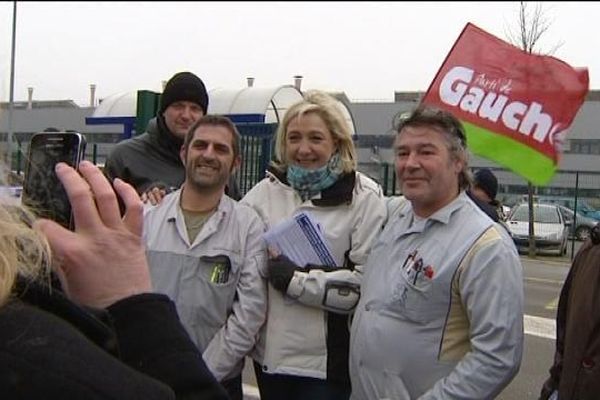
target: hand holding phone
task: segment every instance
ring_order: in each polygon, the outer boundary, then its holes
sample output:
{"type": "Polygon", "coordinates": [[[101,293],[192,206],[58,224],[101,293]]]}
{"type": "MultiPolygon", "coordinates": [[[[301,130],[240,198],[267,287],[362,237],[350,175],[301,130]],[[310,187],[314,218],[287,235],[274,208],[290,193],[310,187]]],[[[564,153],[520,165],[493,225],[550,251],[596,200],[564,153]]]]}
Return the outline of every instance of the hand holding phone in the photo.
{"type": "Polygon", "coordinates": [[[64,290],[70,299],[81,305],[97,308],[105,308],[118,301],[131,296],[152,291],[151,280],[142,239],[143,221],[143,206],[135,189],[119,179],[115,179],[114,185],[110,184],[99,168],[87,161],[83,161],[78,172],[62,163],[59,167],[57,174],[73,202],[73,215],[78,228],[74,231],[69,231],[50,220],[38,220],[34,224],[48,239],[54,255],[59,262],[54,263],[64,290]],[[126,214],[121,218],[116,197],[122,198],[126,214]],[[95,198],[102,198],[102,203],[96,203],[95,198]]]}
{"type": "Polygon", "coordinates": [[[77,132],[44,132],[33,135],[31,139],[25,172],[24,185],[22,195],[22,203],[30,208],[37,216],[53,220],[65,227],[71,229],[73,228],[71,206],[64,188],[55,173],[56,163],[63,162],[77,169],[80,162],[84,157],[86,141],[84,136],[77,132]]]}

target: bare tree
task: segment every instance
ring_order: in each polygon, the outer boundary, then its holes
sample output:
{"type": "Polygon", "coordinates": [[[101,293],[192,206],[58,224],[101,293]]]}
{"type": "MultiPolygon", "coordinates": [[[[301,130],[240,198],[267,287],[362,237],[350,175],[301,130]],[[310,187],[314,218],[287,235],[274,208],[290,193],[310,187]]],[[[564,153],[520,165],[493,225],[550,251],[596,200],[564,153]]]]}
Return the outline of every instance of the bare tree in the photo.
{"type": "Polygon", "coordinates": [[[508,29],[505,34],[509,42],[529,53],[552,55],[561,47],[564,42],[560,42],[555,45],[548,51],[538,50],[540,38],[548,31],[552,23],[547,17],[544,9],[542,3],[536,2],[532,11],[529,2],[520,2],[519,7],[518,24],[517,29],[508,29]]]}
{"type": "MultiPolygon", "coordinates": [[[[553,54],[563,43],[558,44],[549,52],[543,53],[536,48],[539,44],[539,40],[549,29],[551,22],[547,18],[541,3],[538,1],[532,11],[529,7],[528,2],[520,2],[518,24],[518,30],[510,29],[506,32],[507,39],[514,45],[531,54],[553,54]]],[[[531,182],[528,182],[528,198],[529,220],[529,249],[528,253],[529,257],[534,258],[536,253],[534,235],[534,212],[533,201],[534,187],[531,182]]]]}

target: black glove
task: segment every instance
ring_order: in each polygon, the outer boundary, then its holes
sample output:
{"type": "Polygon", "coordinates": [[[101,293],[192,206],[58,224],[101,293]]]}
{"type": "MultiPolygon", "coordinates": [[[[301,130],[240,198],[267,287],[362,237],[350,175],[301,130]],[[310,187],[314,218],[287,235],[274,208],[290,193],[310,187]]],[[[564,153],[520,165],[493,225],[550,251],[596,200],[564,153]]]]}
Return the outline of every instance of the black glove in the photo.
{"type": "Polygon", "coordinates": [[[296,270],[301,270],[301,268],[295,264],[284,255],[280,255],[275,258],[269,259],[268,263],[269,281],[274,288],[285,294],[292,278],[296,270]]]}

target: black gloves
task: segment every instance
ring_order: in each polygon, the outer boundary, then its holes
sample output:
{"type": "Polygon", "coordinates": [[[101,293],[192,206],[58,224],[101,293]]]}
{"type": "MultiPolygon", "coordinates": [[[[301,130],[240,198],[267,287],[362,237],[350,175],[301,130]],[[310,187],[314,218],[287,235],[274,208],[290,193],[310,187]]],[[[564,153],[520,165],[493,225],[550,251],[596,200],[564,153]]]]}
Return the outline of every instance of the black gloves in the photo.
{"type": "Polygon", "coordinates": [[[274,288],[285,294],[296,269],[297,271],[303,269],[295,264],[284,255],[280,255],[275,258],[269,259],[268,263],[269,281],[274,288]]]}

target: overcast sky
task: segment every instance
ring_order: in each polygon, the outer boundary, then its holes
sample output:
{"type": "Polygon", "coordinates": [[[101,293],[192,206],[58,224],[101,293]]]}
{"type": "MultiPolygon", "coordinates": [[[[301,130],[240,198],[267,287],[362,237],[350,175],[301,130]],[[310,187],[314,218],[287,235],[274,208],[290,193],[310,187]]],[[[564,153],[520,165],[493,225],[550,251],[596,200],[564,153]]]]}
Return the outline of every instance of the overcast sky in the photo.
{"type": "MultiPolygon", "coordinates": [[[[102,98],[117,93],[144,89],[161,91],[161,82],[179,71],[188,70],[201,76],[208,88],[240,88],[246,86],[246,77],[255,77],[255,86],[275,86],[292,83],[294,75],[303,75],[303,88],[345,91],[352,100],[393,100],[394,91],[425,90],[466,23],[470,22],[503,39],[518,26],[519,2],[220,2],[68,2],[18,2],[14,101],[27,100],[27,87],[34,87],[34,99],[72,99],[81,105],[89,104],[89,84],[97,84],[96,96],[102,98]]],[[[543,2],[543,11],[550,25],[537,50],[547,52],[558,46],[553,55],[574,66],[589,67],[591,89],[600,89],[600,34],[596,31],[600,18],[600,2],[543,2]]],[[[0,2],[0,100],[9,101],[9,91],[13,2],[0,2]]],[[[532,10],[536,3],[529,3],[532,10]]]]}

